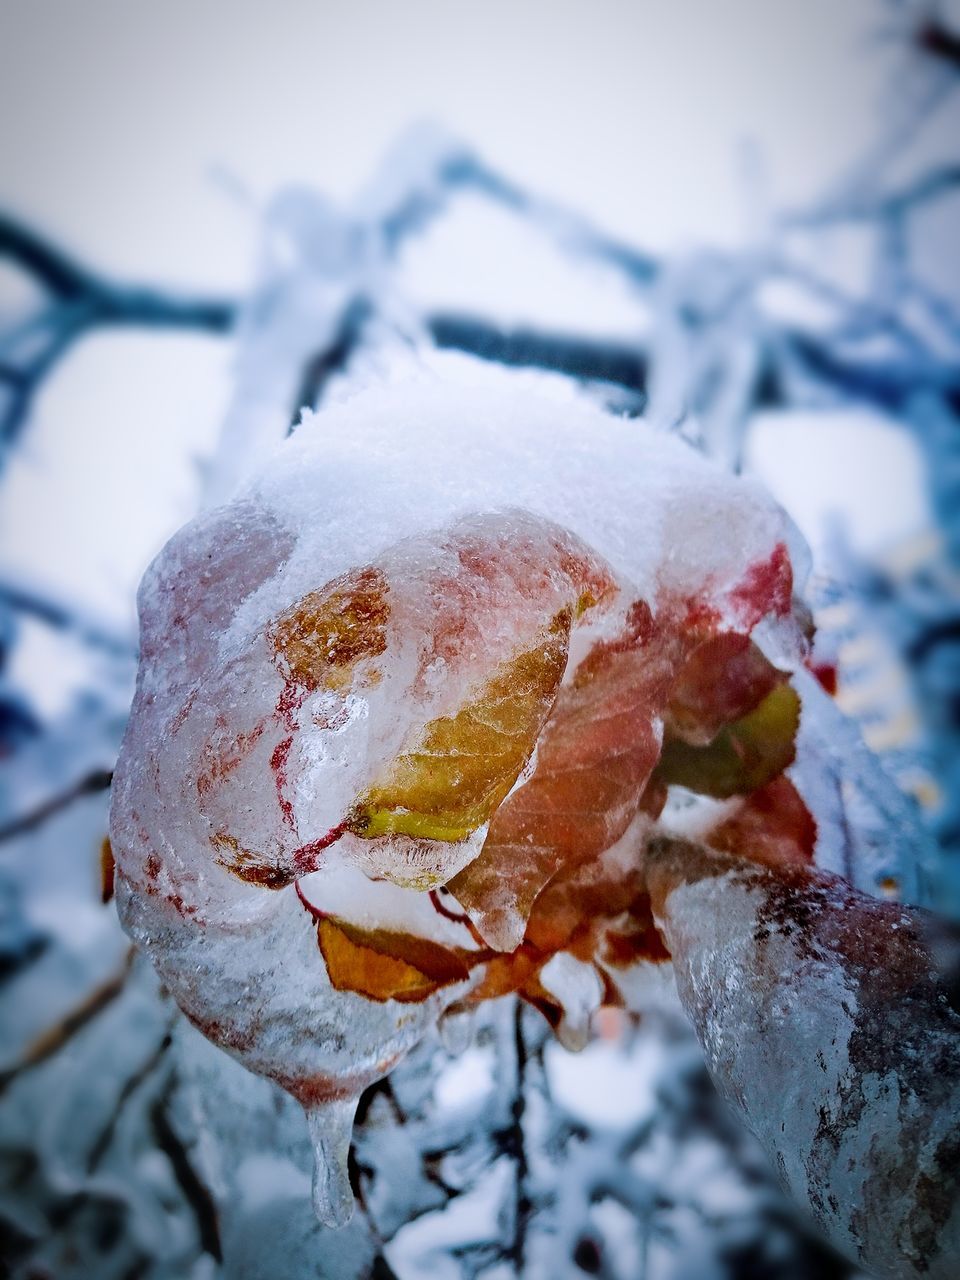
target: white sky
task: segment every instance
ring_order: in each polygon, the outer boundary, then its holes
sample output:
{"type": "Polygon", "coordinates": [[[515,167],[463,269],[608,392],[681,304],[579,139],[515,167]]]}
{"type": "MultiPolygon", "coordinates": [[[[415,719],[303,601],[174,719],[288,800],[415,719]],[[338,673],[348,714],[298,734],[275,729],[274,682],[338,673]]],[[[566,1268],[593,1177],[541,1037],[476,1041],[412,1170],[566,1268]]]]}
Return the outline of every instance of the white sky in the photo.
{"type": "Polygon", "coordinates": [[[597,215],[607,227],[655,248],[690,240],[731,241],[743,230],[743,194],[735,149],[751,139],[764,151],[778,203],[804,198],[861,151],[878,109],[886,60],[870,47],[883,11],[877,0],[575,0],[488,0],[483,5],[444,0],[252,3],[248,0],[167,0],[161,5],[131,5],[121,0],[7,0],[0,43],[0,110],[5,197],[118,271],[237,285],[246,277],[247,228],[209,179],[214,166],[230,172],[259,200],[286,182],[313,182],[344,199],[365,182],[384,149],[412,118],[435,117],[476,143],[502,167],[535,187],[597,215]]]}
{"type": "MultiPolygon", "coordinates": [[[[367,181],[386,147],[409,122],[432,116],[533,189],[584,211],[606,228],[653,250],[742,242],[757,230],[757,191],[744,181],[745,143],[761,157],[766,200],[777,209],[810,198],[864,150],[879,112],[890,58],[870,41],[883,9],[873,0],[631,0],[489,0],[481,5],[442,0],[252,3],[247,0],[170,0],[151,6],[99,0],[6,0],[0,23],[0,199],[114,274],[164,283],[240,291],[249,279],[258,210],[285,182],[314,184],[344,202],[367,181]],[[216,176],[228,173],[243,196],[216,176]]],[[[150,553],[193,509],[198,490],[194,460],[210,448],[229,389],[229,351],[217,341],[128,335],[84,343],[47,389],[0,497],[0,570],[13,569],[124,622],[131,617],[133,587],[150,553]]],[[[816,438],[795,424],[768,423],[751,456],[813,539],[829,506],[842,504],[862,545],[874,545],[920,522],[923,506],[916,460],[903,436],[889,428],[861,448],[866,419],[859,417],[833,455],[822,433],[847,429],[824,421],[816,438]],[[822,461],[842,456],[831,477],[822,461]]],[[[530,244],[499,264],[452,232],[441,232],[417,279],[425,295],[469,299],[504,316],[543,312],[570,328],[580,315],[622,332],[624,313],[615,293],[556,279],[530,244]]],[[[853,262],[838,252],[828,268],[842,275],[853,262]]]]}

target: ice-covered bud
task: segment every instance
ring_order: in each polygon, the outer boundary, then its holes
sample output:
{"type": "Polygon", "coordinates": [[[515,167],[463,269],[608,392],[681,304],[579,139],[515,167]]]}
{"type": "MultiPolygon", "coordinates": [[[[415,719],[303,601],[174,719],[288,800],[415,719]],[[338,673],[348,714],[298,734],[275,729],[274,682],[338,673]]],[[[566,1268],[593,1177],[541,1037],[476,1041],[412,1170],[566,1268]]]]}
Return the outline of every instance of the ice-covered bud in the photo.
{"type": "Polygon", "coordinates": [[[150,955],[184,1012],[214,1041],[294,1094],[306,1108],[321,1157],[314,1193],[322,1217],[340,1223],[349,1209],[345,1157],[353,1105],[362,1089],[387,1071],[447,1009],[516,990],[542,1010],[569,1044],[581,1044],[596,1005],[626,1000],[619,980],[639,958],[665,959],[643,880],[642,841],[677,786],[734,804],[726,835],[785,806],[794,816],[773,843],[804,859],[804,805],[781,776],[793,757],[799,706],[789,675],[805,644],[792,613],[794,535],[782,512],[750,482],[726,477],[678,442],[521,379],[457,361],[370,389],[303,425],[244,493],[181,530],[147,572],[140,592],[141,660],[137,692],[115,779],[111,824],[121,921],[150,955]]]}

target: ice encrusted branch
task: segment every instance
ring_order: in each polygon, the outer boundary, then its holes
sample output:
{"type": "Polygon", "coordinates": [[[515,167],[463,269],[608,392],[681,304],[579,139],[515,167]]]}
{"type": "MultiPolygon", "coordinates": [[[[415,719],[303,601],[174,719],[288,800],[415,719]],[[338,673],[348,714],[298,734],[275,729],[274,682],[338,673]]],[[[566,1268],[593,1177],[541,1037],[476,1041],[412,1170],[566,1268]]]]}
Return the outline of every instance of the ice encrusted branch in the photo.
{"type": "Polygon", "coordinates": [[[80,263],[62,247],[10,213],[0,210],[0,256],[20,266],[43,290],[47,298],[38,311],[0,335],[0,384],[6,384],[6,403],[0,421],[0,460],[16,440],[26,423],[34,395],[72,346],[95,327],[120,326],[226,332],[233,320],[235,306],[231,301],[215,297],[181,296],[169,290],[118,283],[80,263]]]}
{"type": "MultiPolygon", "coordinates": [[[[455,139],[418,129],[405,136],[385,161],[381,173],[354,208],[341,211],[301,193],[276,205],[272,225],[296,260],[303,339],[286,353],[291,369],[282,379],[285,421],[295,420],[302,406],[316,406],[329,379],[346,366],[382,317],[391,267],[411,239],[426,232],[461,192],[473,191],[530,222],[566,252],[613,269],[643,297],[657,287],[665,266],[648,254],[595,228],[587,219],[524,189],[455,139]],[[326,282],[320,298],[305,297],[303,283],[312,276],[326,282]]],[[[756,336],[755,371],[746,386],[748,409],[788,404],[804,396],[798,378],[836,397],[857,399],[897,413],[922,386],[936,385],[951,405],[960,404],[960,373],[955,362],[936,357],[884,302],[845,297],[782,255],[776,258],[731,260],[724,270],[737,272],[756,336]],[[849,337],[887,329],[905,348],[899,364],[865,359],[840,351],[831,336],[775,323],[750,301],[764,285],[779,279],[791,280],[823,301],[827,291],[849,337]]],[[[0,339],[0,380],[7,388],[0,444],[9,445],[23,429],[35,390],[77,339],[97,325],[172,327],[224,333],[239,319],[250,355],[261,327],[262,303],[240,311],[236,300],[212,297],[184,298],[148,287],[120,285],[105,278],[14,217],[0,214],[0,250],[44,287],[50,303],[0,339]]],[[[511,364],[545,368],[646,393],[650,355],[639,346],[584,341],[574,335],[533,330],[505,331],[477,316],[437,314],[423,317],[423,327],[438,343],[511,364]]],[[[899,225],[910,211],[949,192],[958,176],[950,165],[920,179],[905,190],[877,197],[852,181],[817,206],[787,218],[784,225],[815,227],[848,218],[899,225]]],[[[676,299],[678,322],[698,336],[722,329],[726,316],[712,311],[698,291],[676,299]]],[[[960,332],[954,307],[927,287],[908,279],[916,297],[952,338],[960,332]]],[[[703,410],[693,389],[687,407],[703,410]]],[[[274,270],[270,311],[278,305],[274,270]]],[[[275,365],[279,354],[274,343],[270,353],[275,365]]]]}

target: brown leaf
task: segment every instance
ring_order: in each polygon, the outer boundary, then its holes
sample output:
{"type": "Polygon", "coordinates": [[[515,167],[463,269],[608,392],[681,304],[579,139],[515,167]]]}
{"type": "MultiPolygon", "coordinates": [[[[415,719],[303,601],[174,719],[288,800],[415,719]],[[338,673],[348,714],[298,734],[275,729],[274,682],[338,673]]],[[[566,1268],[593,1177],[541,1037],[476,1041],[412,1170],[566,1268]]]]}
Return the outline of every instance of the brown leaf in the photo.
{"type": "Polygon", "coordinates": [[[347,684],[354,669],[361,660],[377,657],[387,650],[386,625],[390,611],[386,598],[387,584],[383,573],[376,567],[369,566],[353,570],[327,583],[321,590],[309,593],[278,617],[270,627],[269,634],[282,675],[305,689],[340,688],[347,684]]]}
{"type": "Polygon", "coordinates": [[[562,689],[538,745],[537,766],[532,778],[510,796],[495,814],[481,854],[449,882],[448,888],[471,915],[487,942],[503,951],[518,946],[537,895],[559,871],[592,860],[618,840],[641,807],[645,787],[658,758],[660,743],[656,720],[666,700],[677,659],[677,646],[670,634],[655,629],[647,606],[636,604],[618,641],[598,644],[578,668],[573,681],[562,689]]]}
{"type": "Polygon", "coordinates": [[[108,904],[114,896],[115,876],[115,862],[109,837],[105,836],[101,842],[99,859],[101,886],[101,900],[104,905],[108,904]]]}
{"type": "Polygon", "coordinates": [[[742,800],[736,812],[712,831],[706,841],[715,849],[741,855],[774,868],[812,864],[818,825],[791,780],[781,775],[742,800]]]}
{"type": "Polygon", "coordinates": [[[392,999],[402,1002],[420,1002],[443,986],[466,980],[477,957],[409,934],[383,929],[367,929],[330,916],[322,916],[317,923],[318,940],[332,985],[338,990],[351,991],[377,1001],[392,999]]]}

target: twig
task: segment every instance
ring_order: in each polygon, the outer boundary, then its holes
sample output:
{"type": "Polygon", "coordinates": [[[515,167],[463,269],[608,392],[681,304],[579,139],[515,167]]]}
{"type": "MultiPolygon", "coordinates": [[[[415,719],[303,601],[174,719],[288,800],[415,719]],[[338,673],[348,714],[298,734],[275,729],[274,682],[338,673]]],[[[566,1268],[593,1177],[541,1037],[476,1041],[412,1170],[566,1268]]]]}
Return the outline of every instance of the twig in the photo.
{"type": "Polygon", "coordinates": [[[45,801],[35,809],[8,823],[0,828],[0,843],[4,842],[34,830],[50,818],[82,797],[108,790],[112,782],[113,774],[111,770],[95,769],[64,792],[45,801]]]}
{"type": "Polygon", "coordinates": [[[216,297],[185,296],[144,286],[126,286],[112,282],[79,263],[62,248],[10,214],[0,211],[0,255],[18,264],[51,294],[56,303],[13,336],[14,341],[46,331],[46,338],[21,365],[4,364],[5,380],[10,388],[9,403],[0,420],[0,446],[11,446],[23,429],[37,389],[78,338],[97,325],[187,329],[223,334],[233,325],[237,310],[235,301],[216,297]]]}
{"type": "MultiPolygon", "coordinates": [[[[508,365],[540,368],[560,372],[575,378],[609,382],[643,394],[648,379],[647,356],[636,347],[528,329],[504,330],[478,317],[443,313],[428,318],[428,327],[439,347],[456,349],[508,365]]],[[[926,365],[848,359],[833,352],[827,342],[798,329],[775,332],[769,347],[781,352],[825,389],[888,411],[902,410],[917,392],[936,388],[956,411],[960,411],[960,367],[940,361],[926,365]]],[[[768,358],[754,383],[752,409],[789,405],[791,401],[782,369],[768,358]]]]}
{"type": "Polygon", "coordinates": [[[25,269],[55,297],[63,301],[84,300],[89,303],[97,322],[195,328],[224,333],[232,324],[236,315],[236,301],[222,297],[180,296],[173,292],[144,286],[123,286],[100,276],[70,257],[62,248],[10,214],[0,211],[0,257],[7,257],[25,269]]]}
{"type": "Polygon", "coordinates": [[[921,26],[916,34],[916,44],[924,52],[936,59],[960,71],[960,36],[947,28],[942,23],[931,21],[921,26]]]}
{"type": "Polygon", "coordinates": [[[660,264],[654,257],[601,231],[582,215],[529,191],[492,167],[465,145],[451,141],[442,147],[434,165],[420,182],[414,182],[409,190],[379,216],[378,226],[389,257],[395,257],[412,234],[419,234],[446,209],[451,197],[460,191],[473,191],[537,226],[564,249],[615,269],[634,285],[646,289],[659,275],[660,264]]]}
{"type": "Polygon", "coordinates": [[[438,346],[468,352],[484,359],[518,367],[532,367],[563,373],[579,379],[610,382],[641,393],[645,390],[647,378],[647,360],[639,348],[632,345],[582,339],[567,335],[527,329],[503,330],[478,317],[446,313],[441,313],[428,318],[429,330],[438,346]]]}
{"type": "Polygon", "coordinates": [[[167,1156],[177,1182],[193,1213],[197,1226],[202,1249],[219,1263],[223,1261],[217,1210],[213,1195],[200,1178],[192,1163],[187,1149],[172,1125],[167,1114],[168,1093],[157,1099],[151,1110],[151,1123],[158,1146],[167,1156]]]}
{"type": "Polygon", "coordinates": [[[587,219],[554,203],[531,194],[470,153],[464,153],[449,162],[444,174],[450,185],[473,188],[538,225],[560,243],[562,247],[614,268],[635,284],[647,287],[657,279],[661,265],[652,256],[598,230],[587,219]]]}
{"type": "Polygon", "coordinates": [[[120,657],[131,658],[136,655],[136,644],[134,638],[111,630],[95,619],[87,617],[73,607],[42,596],[32,589],[10,581],[0,582],[0,605],[34,618],[48,626],[75,634],[78,639],[90,646],[120,657]]]}
{"type": "Polygon", "coordinates": [[[960,413],[960,366],[943,363],[933,368],[907,363],[849,360],[832,351],[828,345],[801,331],[793,331],[785,336],[785,348],[811,376],[835,393],[841,393],[851,400],[869,403],[885,411],[902,413],[917,392],[939,393],[954,413],[960,413]]]}
{"type": "Polygon", "coordinates": [[[365,326],[373,314],[373,307],[367,298],[358,297],[351,301],[344,310],[331,342],[311,359],[304,370],[294,401],[288,434],[292,434],[296,428],[303,408],[316,408],[329,381],[345,369],[351,357],[361,343],[365,326]]]}
{"type": "Polygon", "coordinates": [[[901,216],[918,205],[930,203],[949,195],[955,194],[960,186],[960,165],[947,165],[923,175],[905,187],[891,192],[871,194],[855,193],[847,200],[827,204],[821,208],[788,216],[783,222],[786,227],[818,227],[840,222],[872,221],[892,216],[901,216]]]}
{"type": "Polygon", "coordinates": [[[172,1043],[172,1035],[167,1032],[141,1065],[124,1083],[111,1116],[91,1149],[87,1166],[88,1173],[94,1173],[110,1146],[126,1104],[142,1083],[147,1080],[161,1063],[172,1043]]]}
{"type": "Polygon", "coordinates": [[[527,1053],[523,1027],[524,1007],[523,1002],[517,998],[514,1007],[514,1047],[516,1067],[515,1084],[515,1094],[511,1108],[512,1122],[509,1131],[509,1151],[515,1163],[514,1206],[514,1226],[512,1242],[505,1255],[513,1262],[518,1275],[523,1275],[526,1246],[527,1227],[533,1206],[527,1188],[529,1168],[526,1152],[523,1119],[526,1107],[526,1079],[527,1053]]]}
{"type": "Polygon", "coordinates": [[[0,1073],[0,1096],[19,1075],[39,1065],[55,1054],[117,998],[124,989],[135,950],[131,947],[120,970],[101,984],[85,997],[83,1001],[35,1040],[18,1062],[0,1073]]]}
{"type": "Polygon", "coordinates": [[[8,213],[0,212],[0,256],[5,256],[20,264],[53,294],[61,298],[75,297],[92,289],[94,285],[89,272],[60,247],[23,222],[8,213]]]}

